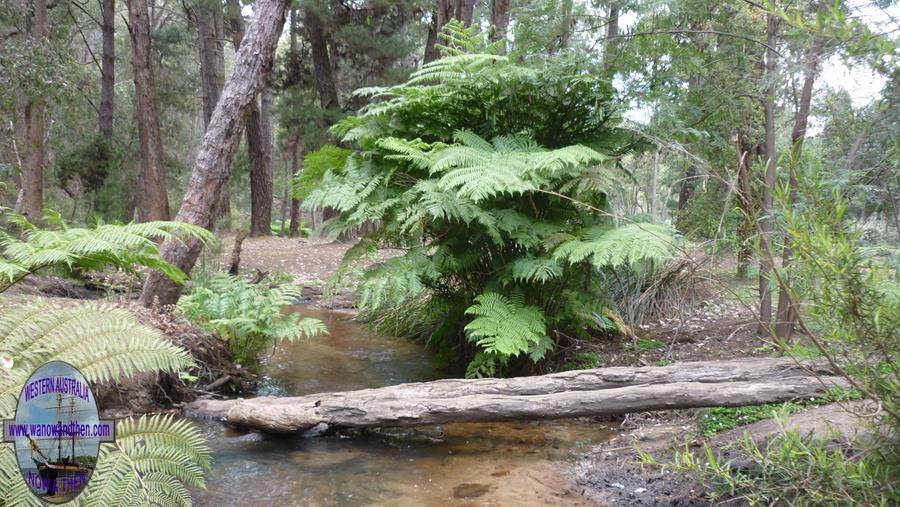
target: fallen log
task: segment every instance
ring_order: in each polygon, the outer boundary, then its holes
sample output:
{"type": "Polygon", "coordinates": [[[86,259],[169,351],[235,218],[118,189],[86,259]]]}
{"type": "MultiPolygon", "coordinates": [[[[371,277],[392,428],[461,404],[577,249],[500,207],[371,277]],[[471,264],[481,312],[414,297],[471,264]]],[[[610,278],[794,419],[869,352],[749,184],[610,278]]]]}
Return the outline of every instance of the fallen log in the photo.
{"type": "Polygon", "coordinates": [[[824,363],[812,362],[799,365],[792,360],[750,359],[746,360],[681,363],[663,367],[609,368],[573,371],[533,377],[470,380],[452,379],[337,393],[325,393],[296,397],[262,397],[244,400],[200,400],[186,407],[187,414],[223,417],[228,424],[275,433],[288,433],[302,431],[324,424],[332,427],[355,428],[439,424],[451,422],[562,418],[621,414],[631,412],[718,406],[739,406],[783,401],[818,396],[833,386],[846,386],[824,363]]]}

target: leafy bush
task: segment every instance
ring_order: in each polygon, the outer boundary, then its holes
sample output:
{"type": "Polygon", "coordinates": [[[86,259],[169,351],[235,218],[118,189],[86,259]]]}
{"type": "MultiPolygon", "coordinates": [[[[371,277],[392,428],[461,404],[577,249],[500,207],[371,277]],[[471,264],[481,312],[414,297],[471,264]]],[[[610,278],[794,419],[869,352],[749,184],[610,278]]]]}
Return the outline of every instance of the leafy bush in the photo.
{"type": "Polygon", "coordinates": [[[201,282],[187,295],[180,298],[177,307],[185,316],[209,330],[217,333],[228,342],[236,357],[243,364],[255,364],[259,353],[266,348],[284,340],[292,341],[296,339],[327,333],[325,325],[318,319],[302,317],[295,313],[283,313],[285,307],[295,304],[301,295],[299,287],[291,285],[283,285],[271,288],[262,284],[253,284],[242,278],[228,275],[220,274],[201,282]]]}
{"type": "MultiPolygon", "coordinates": [[[[557,60],[529,68],[503,56],[446,48],[447,57],[426,65],[401,86],[359,90],[377,99],[359,114],[344,119],[332,129],[354,150],[340,171],[329,170],[303,204],[308,207],[332,207],[342,214],[329,225],[332,236],[377,220],[383,225],[346,254],[345,267],[380,246],[400,247],[406,253],[368,269],[359,285],[362,316],[386,328],[400,329],[424,337],[444,358],[470,360],[467,376],[499,375],[544,359],[557,342],[590,330],[615,333],[624,328],[597,275],[601,271],[634,269],[651,261],[661,263],[672,255],[672,229],[659,224],[631,223],[615,228],[606,210],[606,191],[627,176],[615,158],[633,148],[628,134],[618,129],[610,85],[576,64],[557,60]],[[417,308],[414,316],[406,308],[417,308]]],[[[452,23],[443,35],[456,48],[485,47],[484,35],[452,23]]]]}
{"type": "MultiPolygon", "coordinates": [[[[6,364],[0,379],[0,419],[12,419],[24,383],[36,367],[48,361],[63,360],[78,368],[89,382],[113,382],[141,372],[183,372],[195,366],[188,353],[165,338],[157,331],[140,324],[132,314],[124,310],[96,303],[83,303],[62,308],[37,299],[0,310],[0,347],[6,364]]],[[[120,421],[116,427],[117,442],[102,444],[95,476],[79,499],[79,503],[87,506],[186,505],[191,501],[187,487],[205,487],[203,473],[210,468],[210,450],[198,429],[185,420],[175,420],[170,416],[151,416],[120,421]]],[[[208,231],[173,222],[161,222],[123,226],[99,226],[93,229],[69,229],[55,214],[49,213],[59,230],[42,230],[15,214],[8,217],[25,233],[25,240],[16,239],[10,231],[1,231],[5,258],[0,258],[5,289],[38,269],[58,270],[66,273],[109,266],[133,271],[136,265],[167,267],[163,271],[182,281],[184,274],[163,262],[145,240],[155,234],[164,236],[182,233],[210,239],[208,231]]],[[[42,506],[31,492],[18,470],[14,446],[4,445],[0,447],[0,505],[42,506]]]]}

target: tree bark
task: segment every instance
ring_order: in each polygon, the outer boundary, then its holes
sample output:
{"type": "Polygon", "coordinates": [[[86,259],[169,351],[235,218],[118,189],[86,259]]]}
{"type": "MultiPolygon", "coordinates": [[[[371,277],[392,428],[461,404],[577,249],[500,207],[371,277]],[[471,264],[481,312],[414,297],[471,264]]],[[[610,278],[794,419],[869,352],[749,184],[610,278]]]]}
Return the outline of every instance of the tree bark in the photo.
{"type": "MultiPolygon", "coordinates": [[[[798,183],[796,179],[796,169],[802,156],[802,148],[807,128],[813,87],[816,78],[819,59],[822,49],[823,42],[820,38],[816,38],[807,56],[807,68],[797,113],[791,135],[791,154],[789,179],[790,193],[790,202],[792,206],[796,205],[798,197],[797,192],[798,183]]],[[[777,338],[787,341],[791,339],[797,317],[795,309],[788,294],[780,290],[776,314],[777,316],[775,329],[777,338]]],[[[790,265],[792,256],[790,235],[785,232],[783,241],[784,245],[782,253],[782,271],[790,265]]]]}
{"type": "MultiPolygon", "coordinates": [[[[243,127],[244,112],[262,88],[272,70],[275,49],[285,18],[288,0],[259,0],[255,6],[253,20],[235,57],[234,65],[212,117],[194,166],[182,205],[176,220],[209,228],[213,226],[215,208],[222,190],[230,175],[230,168],[243,127]]],[[[181,292],[181,287],[155,270],[147,277],[140,300],[146,307],[155,304],[175,304],[181,292]]],[[[166,240],[161,249],[161,256],[187,273],[193,268],[203,244],[196,240],[166,240]]]]}
{"type": "Polygon", "coordinates": [[[437,11],[432,12],[432,21],[427,32],[426,42],[423,59],[423,65],[439,59],[440,55],[436,46],[437,42],[438,26],[438,14],[437,11]]]}
{"type": "Polygon", "coordinates": [[[222,42],[224,34],[224,22],[222,9],[220,5],[211,3],[205,0],[198,0],[186,9],[196,25],[198,36],[198,53],[202,85],[204,124],[207,128],[221,93],[224,82],[224,46],[222,42]]]}
{"type": "Polygon", "coordinates": [[[99,131],[106,141],[111,142],[114,130],[115,68],[115,0],[102,0],[101,5],[102,56],[101,79],[101,99],[98,116],[99,131]]]}
{"type": "Polygon", "coordinates": [[[654,154],[653,161],[651,167],[651,179],[649,193],[649,209],[651,217],[655,220],[658,218],[658,199],[657,195],[658,191],[658,183],[659,161],[661,150],[657,149],[654,154]]]}
{"type": "MultiPolygon", "coordinates": [[[[251,166],[250,182],[251,188],[251,221],[250,236],[263,236],[271,234],[271,228],[273,193],[273,129],[272,106],[273,97],[271,88],[267,87],[263,91],[260,98],[258,139],[259,145],[257,152],[257,158],[251,166]]],[[[250,131],[248,127],[248,141],[250,138],[250,131]]]]}
{"type": "Polygon", "coordinates": [[[770,279],[771,237],[774,221],[772,215],[773,198],[772,194],[776,181],[777,154],[775,144],[775,111],[777,64],[777,54],[774,49],[777,42],[778,22],[775,14],[768,14],[767,19],[767,43],[765,71],[767,86],[764,104],[765,124],[765,147],[767,162],[761,198],[760,242],[762,251],[759,268],[759,322],[757,331],[759,335],[767,335],[771,333],[772,301],[770,279]]]}
{"type": "Polygon", "coordinates": [[[406,426],[460,422],[544,419],[622,414],[629,412],[717,406],[736,406],[783,401],[821,395],[830,387],[847,385],[842,379],[830,376],[816,377],[833,373],[824,362],[810,363],[809,370],[788,359],[752,359],[748,360],[685,363],[662,367],[618,367],[565,372],[542,376],[475,380],[450,379],[346,392],[316,394],[298,397],[261,397],[247,400],[197,401],[185,408],[189,413],[225,417],[226,423],[276,433],[289,433],[311,429],[321,424],[336,428],[358,428],[384,426],[406,426]]]}
{"type": "Polygon", "coordinates": [[[147,0],[126,0],[129,16],[133,58],[132,63],[136,97],[141,160],[138,182],[138,201],[139,217],[140,221],[168,220],[170,216],[166,188],[166,172],[164,164],[164,154],[159,125],[159,120],[156,104],[156,94],[151,54],[150,23],[147,0]]]}
{"type": "Polygon", "coordinates": [[[322,20],[312,7],[304,6],[304,17],[305,25],[310,44],[315,76],[315,83],[321,107],[326,110],[340,107],[333,71],[328,50],[328,44],[322,20]]]}
{"type": "Polygon", "coordinates": [[[751,192],[750,175],[752,164],[751,152],[752,148],[746,132],[742,129],[738,129],[736,137],[736,148],[738,159],[738,171],[736,196],[742,216],[739,220],[736,229],[738,239],[737,270],[736,275],[738,279],[743,280],[748,276],[751,248],[749,242],[752,235],[752,225],[754,216],[751,192]]]}
{"type": "MultiPolygon", "coordinates": [[[[43,217],[43,173],[45,162],[45,149],[44,142],[46,126],[45,121],[45,99],[40,96],[29,96],[26,101],[24,109],[24,123],[25,127],[24,144],[24,154],[21,171],[21,202],[16,201],[23,214],[34,222],[40,222],[43,217]]],[[[49,24],[46,0],[33,0],[33,12],[26,16],[26,32],[35,43],[43,45],[48,44],[49,24]]]]}
{"type": "Polygon", "coordinates": [[[613,67],[613,58],[618,41],[619,23],[620,7],[618,1],[612,1],[609,6],[606,33],[606,39],[604,43],[603,65],[604,69],[607,73],[611,71],[613,67]]]}
{"type": "Polygon", "coordinates": [[[492,27],[491,36],[491,42],[501,41],[498,49],[500,54],[507,54],[507,35],[510,18],[509,8],[510,0],[491,0],[491,23],[492,27]]]}

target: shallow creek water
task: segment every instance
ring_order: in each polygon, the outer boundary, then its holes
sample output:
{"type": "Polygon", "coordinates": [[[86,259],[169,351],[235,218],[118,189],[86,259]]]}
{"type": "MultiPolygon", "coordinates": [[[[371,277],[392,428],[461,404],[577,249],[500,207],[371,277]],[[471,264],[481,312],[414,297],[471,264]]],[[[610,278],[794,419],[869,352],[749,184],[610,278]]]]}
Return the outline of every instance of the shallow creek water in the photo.
{"type": "MultiPolygon", "coordinates": [[[[503,423],[462,423],[415,429],[391,430],[350,436],[342,435],[307,438],[268,437],[257,433],[238,433],[213,421],[198,420],[213,450],[213,471],[207,475],[207,490],[193,494],[198,505],[222,506],[291,505],[580,505],[586,503],[578,493],[567,489],[566,461],[615,435],[603,423],[586,420],[503,423]]],[[[322,319],[329,327],[329,335],[279,346],[263,363],[263,386],[259,394],[296,395],[366,388],[440,378],[426,359],[421,346],[404,340],[375,335],[337,313],[298,307],[296,311],[322,319]]]]}

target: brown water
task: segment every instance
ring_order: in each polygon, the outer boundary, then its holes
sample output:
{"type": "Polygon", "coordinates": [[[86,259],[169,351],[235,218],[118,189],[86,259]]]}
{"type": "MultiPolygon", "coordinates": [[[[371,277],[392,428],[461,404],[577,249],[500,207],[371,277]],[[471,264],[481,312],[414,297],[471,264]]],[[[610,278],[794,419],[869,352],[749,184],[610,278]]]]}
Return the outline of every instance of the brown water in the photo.
{"type": "MultiPolygon", "coordinates": [[[[579,494],[567,489],[566,462],[614,435],[604,424],[586,419],[566,421],[449,424],[437,427],[383,431],[350,436],[342,435],[308,438],[289,438],[237,433],[213,421],[198,421],[213,449],[214,469],[208,476],[208,489],[193,495],[198,505],[223,506],[292,505],[581,505],[585,503],[579,494]]],[[[291,395],[364,388],[439,378],[440,374],[428,364],[421,346],[407,341],[374,335],[338,314],[302,308],[299,312],[322,319],[328,326],[330,335],[282,345],[264,361],[262,394],[291,395]]]]}

